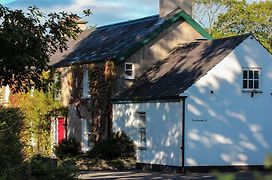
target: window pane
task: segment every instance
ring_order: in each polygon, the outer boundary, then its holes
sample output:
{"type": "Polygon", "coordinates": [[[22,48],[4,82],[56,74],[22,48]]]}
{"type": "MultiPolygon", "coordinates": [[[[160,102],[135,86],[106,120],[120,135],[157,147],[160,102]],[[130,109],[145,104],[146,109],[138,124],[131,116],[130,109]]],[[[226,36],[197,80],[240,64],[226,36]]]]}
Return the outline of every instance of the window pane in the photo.
{"type": "Polygon", "coordinates": [[[243,88],[246,89],[248,88],[248,82],[247,84],[248,81],[247,80],[243,80],[243,88]]]}
{"type": "Polygon", "coordinates": [[[132,64],[126,64],[125,66],[127,67],[124,67],[128,70],[129,68],[131,71],[132,67],[132,64]]]}
{"type": "Polygon", "coordinates": [[[248,71],[247,70],[243,70],[243,79],[248,79],[248,71]]]}
{"type": "Polygon", "coordinates": [[[87,134],[87,146],[90,147],[92,146],[92,141],[91,134],[87,134]]]}
{"type": "Polygon", "coordinates": [[[89,79],[89,71],[86,69],[85,68],[83,75],[83,97],[87,97],[91,94],[89,94],[90,90],[90,87],[89,82],[90,84],[89,79]]]}
{"type": "Polygon", "coordinates": [[[249,80],[249,84],[248,88],[251,89],[253,89],[253,80],[249,80]]]}
{"type": "Polygon", "coordinates": [[[249,70],[249,79],[253,79],[253,71],[251,70],[249,70]]]}
{"type": "Polygon", "coordinates": [[[140,122],[141,121],[145,123],[145,115],[139,115],[140,122]]]}
{"type": "Polygon", "coordinates": [[[125,71],[126,75],[131,76],[132,76],[132,71],[128,70],[125,71]]]}
{"type": "Polygon", "coordinates": [[[144,128],[143,127],[140,131],[140,142],[142,143],[146,143],[146,129],[144,128]]]}
{"type": "Polygon", "coordinates": [[[255,80],[254,83],[254,89],[259,89],[259,80],[255,80]]]}
{"type": "Polygon", "coordinates": [[[90,133],[91,131],[91,120],[86,120],[86,133],[90,133]]]}
{"type": "Polygon", "coordinates": [[[254,71],[254,79],[259,79],[259,71],[254,71]]]}

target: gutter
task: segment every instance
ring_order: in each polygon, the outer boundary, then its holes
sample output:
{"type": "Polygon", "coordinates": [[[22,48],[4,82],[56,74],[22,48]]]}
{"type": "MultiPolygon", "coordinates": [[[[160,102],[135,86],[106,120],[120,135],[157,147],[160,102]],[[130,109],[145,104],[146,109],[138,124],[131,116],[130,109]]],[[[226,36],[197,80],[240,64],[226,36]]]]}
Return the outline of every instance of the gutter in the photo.
{"type": "Polygon", "coordinates": [[[140,97],[126,98],[128,99],[124,98],[112,98],[111,100],[112,104],[122,104],[135,103],[156,102],[179,102],[181,98],[183,98],[184,97],[174,96],[168,96],[154,97],[148,96],[150,97],[146,96],[148,97],[140,97]]]}

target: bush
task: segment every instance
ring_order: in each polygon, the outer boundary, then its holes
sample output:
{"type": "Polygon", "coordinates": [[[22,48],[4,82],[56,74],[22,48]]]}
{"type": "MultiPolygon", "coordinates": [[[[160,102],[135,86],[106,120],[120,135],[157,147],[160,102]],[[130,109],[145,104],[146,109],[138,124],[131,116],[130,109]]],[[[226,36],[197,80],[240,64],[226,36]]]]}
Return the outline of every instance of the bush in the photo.
{"type": "Polygon", "coordinates": [[[70,160],[59,161],[58,164],[56,159],[54,159],[47,157],[43,157],[38,155],[38,156],[33,157],[30,163],[30,179],[49,180],[71,180],[76,179],[77,175],[78,167],[77,169],[76,164],[74,161],[70,160]]]}
{"type": "Polygon", "coordinates": [[[69,138],[68,140],[64,139],[59,145],[58,147],[57,145],[55,152],[56,156],[62,159],[63,158],[67,157],[76,156],[80,154],[81,148],[80,143],[74,138],[69,138]]]}
{"type": "Polygon", "coordinates": [[[22,112],[18,109],[12,108],[0,108],[0,162],[0,176],[6,174],[7,174],[18,166],[22,163],[22,153],[21,155],[22,146],[20,142],[20,134],[23,121],[24,117],[22,112]]]}
{"type": "Polygon", "coordinates": [[[95,143],[93,148],[88,153],[90,158],[96,158],[94,157],[105,159],[114,159],[121,158],[134,157],[135,155],[135,146],[132,140],[123,132],[116,132],[118,133],[113,133],[112,138],[95,143]]]}
{"type": "Polygon", "coordinates": [[[52,159],[48,157],[43,157],[39,155],[32,157],[30,164],[30,172],[31,176],[36,178],[39,179],[44,179],[47,177],[52,177],[54,176],[54,172],[57,167],[57,163],[55,159],[52,159]]]}

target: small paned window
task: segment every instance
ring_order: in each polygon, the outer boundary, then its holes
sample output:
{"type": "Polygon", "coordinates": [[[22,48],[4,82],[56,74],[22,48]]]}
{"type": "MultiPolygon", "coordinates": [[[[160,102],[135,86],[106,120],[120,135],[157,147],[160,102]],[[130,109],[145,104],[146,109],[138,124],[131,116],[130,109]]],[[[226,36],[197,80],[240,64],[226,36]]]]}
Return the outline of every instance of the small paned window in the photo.
{"type": "Polygon", "coordinates": [[[90,78],[90,73],[88,69],[84,69],[83,76],[83,91],[82,89],[83,93],[82,94],[83,98],[90,98],[91,96],[91,94],[90,81],[91,83],[90,78]]]}
{"type": "Polygon", "coordinates": [[[139,127],[139,149],[145,149],[146,147],[146,113],[144,112],[137,112],[137,114],[136,114],[138,119],[139,127]]]}
{"type": "Polygon", "coordinates": [[[135,74],[134,63],[125,63],[125,79],[132,80],[135,78],[135,74]]]}
{"type": "Polygon", "coordinates": [[[243,71],[243,89],[246,90],[260,90],[260,68],[244,68],[243,71]]]}

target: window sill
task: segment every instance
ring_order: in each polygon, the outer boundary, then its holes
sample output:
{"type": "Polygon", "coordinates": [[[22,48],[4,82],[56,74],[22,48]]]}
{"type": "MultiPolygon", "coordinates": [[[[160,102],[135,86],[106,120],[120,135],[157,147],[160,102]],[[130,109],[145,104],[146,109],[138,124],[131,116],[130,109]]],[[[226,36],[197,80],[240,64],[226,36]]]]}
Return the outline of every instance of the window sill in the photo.
{"type": "Polygon", "coordinates": [[[136,79],[134,77],[128,78],[130,77],[125,77],[125,80],[131,80],[131,81],[136,79]]]}
{"type": "Polygon", "coordinates": [[[86,96],[88,97],[81,97],[81,99],[86,100],[90,100],[91,98],[91,96],[86,96]]]}
{"type": "Polygon", "coordinates": [[[147,147],[137,147],[137,150],[147,150],[147,147]]]}
{"type": "Polygon", "coordinates": [[[263,93],[263,91],[259,90],[248,90],[244,89],[246,90],[242,90],[242,93],[263,93]]]}

